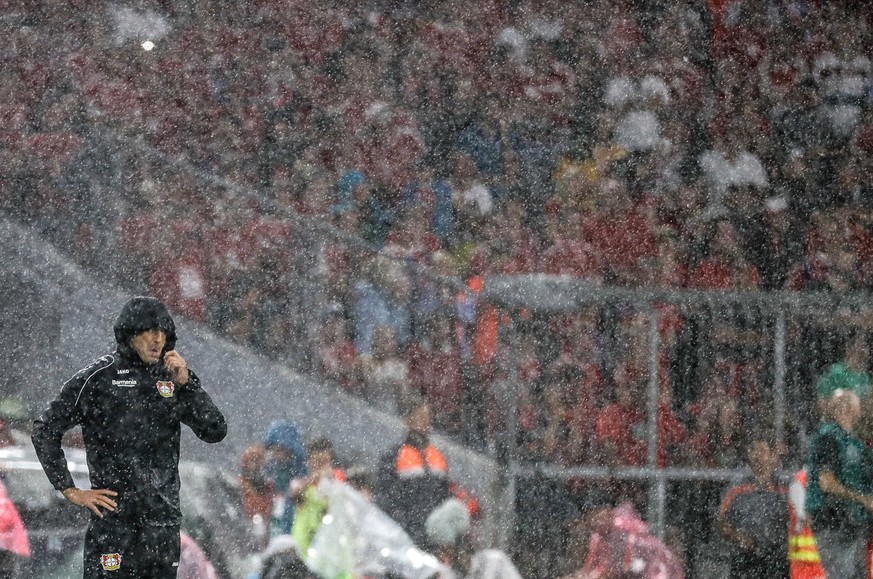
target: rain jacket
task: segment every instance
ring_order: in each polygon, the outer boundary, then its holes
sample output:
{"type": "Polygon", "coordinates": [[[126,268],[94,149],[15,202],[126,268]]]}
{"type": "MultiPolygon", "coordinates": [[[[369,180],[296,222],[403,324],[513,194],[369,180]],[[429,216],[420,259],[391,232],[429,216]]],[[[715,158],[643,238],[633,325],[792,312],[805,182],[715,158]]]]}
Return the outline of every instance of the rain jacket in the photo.
{"type": "Polygon", "coordinates": [[[129,345],[130,338],[141,331],[156,327],[165,330],[167,337],[164,353],[175,347],[176,335],[172,319],[163,304],[154,298],[134,298],[125,305],[114,326],[118,349],[112,354],[101,357],[74,375],[63,387],[59,395],[33,424],[32,440],[40,462],[53,486],[61,491],[75,486],[67,465],[61,445],[62,435],[72,427],[81,424],[92,488],[116,490],[117,509],[103,515],[114,519],[159,525],[178,525],[182,522],[179,498],[180,481],[178,470],[181,424],[187,424],[200,439],[212,443],[221,441],[228,431],[224,417],[201,386],[199,378],[189,370],[189,382],[183,386],[174,384],[164,362],[147,366],[129,345]]]}
{"type": "Polygon", "coordinates": [[[32,554],[26,529],[16,508],[12,500],[8,498],[7,491],[1,479],[0,482],[0,550],[8,551],[22,557],[28,557],[32,554]]]}
{"type": "Polygon", "coordinates": [[[180,538],[181,542],[179,566],[177,573],[177,579],[219,579],[218,575],[205,553],[195,541],[187,533],[182,532],[180,538]]]}
{"type": "Polygon", "coordinates": [[[289,420],[275,420],[267,428],[264,439],[264,446],[267,450],[272,447],[281,447],[291,452],[290,462],[280,463],[268,458],[265,465],[266,476],[273,491],[270,536],[277,536],[283,534],[290,534],[293,527],[295,512],[295,506],[289,495],[289,487],[292,479],[308,475],[307,454],[303,441],[296,427],[289,420]]]}
{"type": "Polygon", "coordinates": [[[649,529],[630,504],[624,504],[605,513],[603,518],[595,525],[589,541],[587,558],[582,570],[574,579],[616,579],[630,575],[643,579],[684,579],[684,570],[677,557],[655,536],[651,534],[649,529]]]}

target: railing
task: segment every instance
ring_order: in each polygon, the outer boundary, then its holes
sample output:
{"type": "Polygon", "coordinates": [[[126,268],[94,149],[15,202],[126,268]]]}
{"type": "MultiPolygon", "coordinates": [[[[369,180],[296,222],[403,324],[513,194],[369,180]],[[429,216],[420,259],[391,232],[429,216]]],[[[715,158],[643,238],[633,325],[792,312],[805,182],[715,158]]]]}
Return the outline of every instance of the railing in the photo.
{"type": "MultiPolygon", "coordinates": [[[[563,481],[575,479],[649,481],[649,519],[658,535],[664,536],[666,513],[666,484],[671,481],[706,481],[735,482],[749,474],[742,453],[730,468],[697,465],[681,466],[658,466],[658,401],[666,380],[662,366],[664,350],[676,349],[676,344],[661,344],[664,329],[659,327],[659,307],[669,304],[684,322],[710,331],[701,335],[716,336],[717,325],[734,326],[738,319],[755,339],[751,350],[732,354],[751,367],[750,381],[757,381],[757,407],[739,408],[748,414],[767,421],[779,449],[785,449],[784,464],[788,475],[804,463],[805,437],[818,418],[813,382],[833,363],[843,361],[848,335],[858,332],[864,337],[868,327],[870,296],[864,293],[843,294],[815,292],[741,292],[618,288],[595,286],[577,280],[541,275],[489,277],[483,297],[509,314],[501,335],[504,344],[502,406],[506,422],[503,453],[506,481],[505,505],[514,505],[517,480],[536,476],[563,481]],[[558,465],[526,460],[525,453],[513,445],[519,438],[517,398],[510,395],[523,389],[518,374],[520,327],[533,319],[584,311],[593,308],[601,312],[623,310],[634,312],[645,318],[646,373],[646,465],[638,467],[596,464],[558,465]],[[807,343],[808,336],[821,333],[817,342],[807,343]]],[[[681,377],[686,381],[702,383],[706,378],[701,368],[713,369],[714,359],[722,356],[711,342],[702,342],[683,360],[692,362],[694,375],[681,377]]],[[[613,345],[621,351],[612,358],[621,359],[630,349],[618,339],[613,345]]],[[[740,393],[740,403],[753,404],[752,395],[747,392],[740,393]]],[[[869,350],[863,357],[864,369],[869,362],[869,350]]],[[[682,406],[674,393],[674,409],[682,406]]]]}

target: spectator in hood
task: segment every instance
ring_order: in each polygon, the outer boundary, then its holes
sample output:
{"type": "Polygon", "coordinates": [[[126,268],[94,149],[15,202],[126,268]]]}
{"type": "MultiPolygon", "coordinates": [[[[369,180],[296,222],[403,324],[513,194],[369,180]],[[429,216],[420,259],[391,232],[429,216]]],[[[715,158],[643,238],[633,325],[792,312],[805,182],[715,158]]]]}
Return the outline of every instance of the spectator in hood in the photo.
{"type": "Polygon", "coordinates": [[[266,454],[265,467],[267,480],[274,490],[270,531],[271,536],[290,534],[294,519],[294,503],[290,498],[290,484],[293,479],[308,475],[307,454],[302,438],[297,429],[290,421],[282,419],[271,423],[265,432],[264,443],[266,454]]]}
{"type": "Polygon", "coordinates": [[[175,323],[163,303],[152,297],[134,297],[125,304],[113,326],[117,345],[115,352],[99,358],[74,375],[39,418],[34,421],[32,439],[38,457],[52,485],[72,503],[89,509],[93,514],[85,537],[84,578],[127,577],[176,578],[180,555],[179,463],[181,424],[187,424],[200,439],[214,444],[223,440],[227,432],[226,421],[176,348],[175,323]],[[90,473],[91,489],[77,489],[69,471],[60,442],[65,432],[81,424],[90,473]]]}

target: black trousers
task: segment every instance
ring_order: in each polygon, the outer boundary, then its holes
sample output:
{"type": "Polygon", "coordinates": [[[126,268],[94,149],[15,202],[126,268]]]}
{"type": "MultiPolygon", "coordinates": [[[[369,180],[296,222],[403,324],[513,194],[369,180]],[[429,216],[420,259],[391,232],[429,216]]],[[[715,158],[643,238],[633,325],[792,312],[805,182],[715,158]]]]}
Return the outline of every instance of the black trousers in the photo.
{"type": "Polygon", "coordinates": [[[84,551],[84,579],[112,578],[117,579],[176,579],[180,554],[180,529],[178,525],[165,526],[116,520],[93,518],[86,533],[84,551]]]}
{"type": "Polygon", "coordinates": [[[778,549],[765,555],[748,552],[737,553],[731,560],[731,579],[789,579],[789,563],[786,548],[783,552],[778,549]]]}

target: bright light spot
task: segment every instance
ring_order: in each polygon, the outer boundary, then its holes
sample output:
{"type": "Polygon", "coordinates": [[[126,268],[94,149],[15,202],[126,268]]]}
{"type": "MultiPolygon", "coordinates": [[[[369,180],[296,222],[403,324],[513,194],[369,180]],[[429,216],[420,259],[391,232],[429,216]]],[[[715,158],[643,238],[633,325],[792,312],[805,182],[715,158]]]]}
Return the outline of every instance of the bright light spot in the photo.
{"type": "Polygon", "coordinates": [[[146,51],[150,51],[154,49],[155,46],[153,42],[146,40],[141,44],[142,48],[146,51]]]}
{"type": "Polygon", "coordinates": [[[383,548],[380,552],[380,554],[384,557],[388,557],[390,554],[390,550],[387,548],[383,548]]]}
{"type": "Polygon", "coordinates": [[[410,548],[407,552],[407,556],[415,569],[420,569],[426,565],[433,566],[436,561],[429,555],[415,548],[410,548]]]}
{"type": "Polygon", "coordinates": [[[332,515],[329,514],[324,516],[322,521],[324,525],[330,525],[333,521],[334,519],[332,515]]]}

